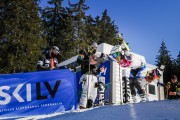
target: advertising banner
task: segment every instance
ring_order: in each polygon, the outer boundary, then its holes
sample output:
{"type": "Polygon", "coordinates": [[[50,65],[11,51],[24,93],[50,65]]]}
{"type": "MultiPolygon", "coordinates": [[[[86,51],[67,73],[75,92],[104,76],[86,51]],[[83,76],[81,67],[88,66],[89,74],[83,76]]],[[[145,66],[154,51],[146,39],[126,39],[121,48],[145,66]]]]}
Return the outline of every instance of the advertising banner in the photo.
{"type": "Polygon", "coordinates": [[[68,70],[69,69],[64,69],[60,70],[44,71],[33,72],[14,74],[8,74],[0,75],[0,117],[22,116],[39,115],[65,111],[73,109],[76,109],[77,101],[77,92],[76,75],[68,70]]]}

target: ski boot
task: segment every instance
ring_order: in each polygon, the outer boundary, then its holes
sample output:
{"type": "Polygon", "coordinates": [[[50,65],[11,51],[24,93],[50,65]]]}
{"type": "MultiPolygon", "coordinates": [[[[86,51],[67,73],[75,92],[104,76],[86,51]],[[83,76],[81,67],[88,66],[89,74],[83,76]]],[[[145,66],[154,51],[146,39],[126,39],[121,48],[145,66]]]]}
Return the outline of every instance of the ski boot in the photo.
{"type": "Polygon", "coordinates": [[[88,99],[87,104],[87,108],[92,108],[94,105],[92,100],[90,99],[88,99]]]}
{"type": "Polygon", "coordinates": [[[139,102],[137,96],[132,95],[133,103],[138,103],[139,102]]]}
{"type": "Polygon", "coordinates": [[[87,109],[85,107],[81,106],[79,106],[79,109],[87,109]]]}
{"type": "Polygon", "coordinates": [[[141,101],[139,102],[146,102],[147,101],[145,95],[141,94],[140,93],[141,101]]]}

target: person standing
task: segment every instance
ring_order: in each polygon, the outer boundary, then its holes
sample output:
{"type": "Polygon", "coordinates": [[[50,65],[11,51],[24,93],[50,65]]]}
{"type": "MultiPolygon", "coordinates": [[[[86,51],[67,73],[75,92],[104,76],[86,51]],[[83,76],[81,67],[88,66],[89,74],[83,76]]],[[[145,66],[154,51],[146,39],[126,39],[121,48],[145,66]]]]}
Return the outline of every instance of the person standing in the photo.
{"type": "Polygon", "coordinates": [[[180,98],[180,82],[179,84],[178,79],[176,75],[172,75],[171,78],[171,82],[169,82],[166,86],[166,88],[168,92],[168,99],[176,99],[180,98]]]}
{"type": "Polygon", "coordinates": [[[98,83],[97,76],[97,74],[104,71],[104,67],[98,68],[100,66],[97,66],[97,55],[95,54],[97,49],[97,43],[95,42],[93,42],[90,47],[89,49],[84,49],[79,52],[79,54],[77,58],[77,63],[80,64],[81,64],[81,75],[80,82],[82,82],[82,93],[80,99],[79,108],[82,109],[89,108],[93,107],[93,105],[95,101],[97,94],[97,88],[99,87],[95,85],[98,83]]]}

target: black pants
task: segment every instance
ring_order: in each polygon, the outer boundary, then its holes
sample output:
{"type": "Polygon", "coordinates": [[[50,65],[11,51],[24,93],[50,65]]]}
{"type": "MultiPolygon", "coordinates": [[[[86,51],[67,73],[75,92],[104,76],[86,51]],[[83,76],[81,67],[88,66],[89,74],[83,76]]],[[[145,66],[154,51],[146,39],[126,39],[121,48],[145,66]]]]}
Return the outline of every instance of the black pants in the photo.
{"type": "Polygon", "coordinates": [[[170,95],[169,94],[168,99],[178,99],[178,96],[177,95],[173,96],[175,95],[170,95]]]}
{"type": "Polygon", "coordinates": [[[135,88],[136,88],[139,95],[144,96],[145,94],[145,92],[141,84],[142,79],[140,78],[135,78],[137,79],[133,78],[128,79],[130,80],[129,86],[130,85],[131,94],[132,96],[136,96],[136,92],[135,88]]]}

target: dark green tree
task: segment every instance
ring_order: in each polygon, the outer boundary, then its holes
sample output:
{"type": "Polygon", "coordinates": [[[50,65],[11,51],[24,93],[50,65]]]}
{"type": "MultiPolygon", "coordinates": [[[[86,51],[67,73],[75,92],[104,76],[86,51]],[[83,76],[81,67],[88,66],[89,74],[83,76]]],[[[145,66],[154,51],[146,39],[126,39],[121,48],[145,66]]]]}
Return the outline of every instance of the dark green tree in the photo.
{"type": "Polygon", "coordinates": [[[44,27],[44,32],[47,36],[47,42],[49,46],[60,45],[62,41],[61,36],[62,36],[62,32],[64,29],[64,18],[66,15],[65,7],[64,9],[62,6],[62,1],[64,0],[49,0],[48,3],[49,5],[42,10],[42,19],[44,27]]]}
{"type": "Polygon", "coordinates": [[[78,53],[80,49],[87,48],[87,44],[89,41],[87,35],[88,33],[85,32],[86,26],[85,22],[87,17],[85,13],[86,13],[86,11],[90,8],[85,4],[85,0],[79,0],[79,2],[74,4],[71,3],[70,0],[68,0],[69,2],[69,11],[71,11],[73,16],[73,25],[74,33],[73,38],[74,42],[73,40],[74,45],[73,47],[73,51],[76,51],[75,55],[76,54],[78,53]]]}
{"type": "Polygon", "coordinates": [[[78,0],[80,1],[76,3],[72,3],[70,2],[72,1],[68,0],[69,6],[70,7],[63,8],[62,5],[63,0],[49,0],[48,2],[50,7],[46,7],[46,8],[42,10],[42,17],[44,25],[44,32],[47,36],[47,39],[49,46],[57,45],[56,46],[60,47],[61,53],[63,55],[64,59],[67,59],[77,54],[79,50],[86,48],[93,42],[91,41],[95,41],[98,43],[106,42],[111,44],[115,42],[115,37],[117,32],[117,28],[114,24],[114,21],[112,22],[110,17],[107,14],[107,9],[103,14],[102,18],[101,20],[99,16],[94,19],[89,15],[89,16],[86,15],[86,11],[90,8],[85,4],[85,0],[78,0]]]}
{"type": "Polygon", "coordinates": [[[1,63],[0,73],[12,73],[21,72],[32,71],[36,69],[36,66],[38,58],[41,53],[41,48],[45,43],[41,34],[41,20],[39,17],[38,11],[38,7],[36,1],[32,0],[16,1],[18,0],[1,0],[0,7],[0,49],[1,53],[0,58],[0,65],[1,63]]]}
{"type": "Polygon", "coordinates": [[[86,35],[88,42],[87,40],[88,44],[88,45],[95,41],[98,42],[99,38],[99,35],[98,30],[96,26],[96,22],[92,17],[90,14],[89,17],[88,15],[85,21],[86,29],[85,28],[85,33],[87,33],[87,37],[86,35]]]}
{"type": "Polygon", "coordinates": [[[163,75],[163,77],[164,83],[168,83],[166,82],[170,81],[171,75],[173,74],[172,59],[170,53],[169,55],[169,51],[168,51],[166,46],[164,42],[162,40],[161,46],[158,53],[160,54],[158,56],[157,54],[156,60],[156,64],[159,68],[161,65],[165,65],[165,69],[163,75]]]}
{"type": "Polygon", "coordinates": [[[49,0],[48,3],[49,5],[42,10],[42,18],[44,26],[44,34],[48,35],[47,36],[47,42],[49,47],[55,45],[59,47],[62,55],[59,59],[62,61],[73,56],[75,52],[75,50],[73,50],[74,44],[73,46],[74,40],[73,38],[75,33],[74,26],[74,19],[73,12],[68,8],[66,8],[62,7],[62,4],[63,0],[49,0]],[[49,7],[50,6],[52,7],[49,7]]]}
{"type": "Polygon", "coordinates": [[[107,43],[113,45],[117,44],[117,42],[115,38],[116,38],[116,34],[118,33],[118,28],[111,19],[108,15],[107,10],[104,10],[103,14],[102,12],[102,17],[99,21],[99,17],[96,17],[96,22],[97,26],[96,24],[98,30],[97,30],[99,34],[98,44],[99,43],[107,43]]]}
{"type": "Polygon", "coordinates": [[[76,49],[74,49],[75,44],[74,41],[75,41],[74,38],[75,31],[74,28],[74,17],[72,12],[69,8],[65,8],[67,9],[67,16],[68,17],[64,18],[64,26],[65,26],[63,30],[63,33],[61,37],[63,39],[63,43],[60,48],[62,52],[63,58],[63,60],[70,58],[71,58],[71,57],[76,55],[76,49]]]}

